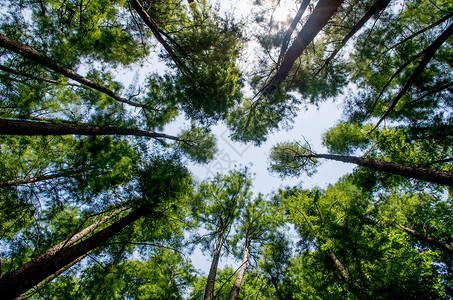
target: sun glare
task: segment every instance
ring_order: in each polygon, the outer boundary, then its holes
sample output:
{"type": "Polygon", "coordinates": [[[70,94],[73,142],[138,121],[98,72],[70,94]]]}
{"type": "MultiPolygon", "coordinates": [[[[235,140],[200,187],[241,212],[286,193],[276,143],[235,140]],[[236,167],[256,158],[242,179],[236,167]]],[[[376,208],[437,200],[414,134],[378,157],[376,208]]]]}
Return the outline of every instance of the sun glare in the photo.
{"type": "Polygon", "coordinates": [[[289,18],[295,17],[291,14],[295,14],[294,7],[294,1],[286,0],[281,0],[279,4],[273,11],[273,15],[272,15],[274,20],[279,22],[283,22],[287,21],[288,17],[289,18]]]}

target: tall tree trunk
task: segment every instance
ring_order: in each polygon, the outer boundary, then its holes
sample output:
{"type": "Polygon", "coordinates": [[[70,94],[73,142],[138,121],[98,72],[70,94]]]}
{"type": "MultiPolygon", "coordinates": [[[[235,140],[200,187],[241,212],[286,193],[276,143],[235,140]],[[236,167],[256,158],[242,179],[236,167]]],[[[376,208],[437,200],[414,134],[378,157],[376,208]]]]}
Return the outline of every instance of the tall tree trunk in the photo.
{"type": "Polygon", "coordinates": [[[287,50],[288,45],[292,35],[296,27],[304,13],[310,2],[310,0],[303,0],[303,1],[300,6],[297,13],[284,36],[277,64],[277,68],[278,67],[287,50]]]}
{"type": "Polygon", "coordinates": [[[328,249],[329,255],[330,256],[335,267],[339,272],[341,276],[344,280],[352,289],[355,295],[360,299],[368,299],[368,295],[365,289],[356,281],[350,277],[345,267],[344,266],[331,249],[328,249]]]}
{"type": "Polygon", "coordinates": [[[64,170],[64,171],[57,173],[28,178],[13,179],[0,182],[0,187],[12,186],[31,183],[49,180],[51,179],[70,176],[72,175],[79,174],[82,172],[81,170],[73,171],[64,170]]]}
{"type": "Polygon", "coordinates": [[[20,120],[4,119],[0,119],[0,134],[7,135],[87,135],[91,136],[100,135],[112,135],[135,136],[144,136],[154,138],[164,138],[187,143],[190,141],[173,136],[161,133],[130,128],[110,127],[95,126],[91,125],[74,123],[58,123],[44,122],[20,120]]]}
{"type": "Polygon", "coordinates": [[[399,224],[397,224],[397,227],[411,236],[421,241],[425,242],[450,254],[451,255],[453,255],[453,248],[450,244],[446,243],[444,243],[436,239],[432,238],[412,229],[399,224]]]}
{"type": "Polygon", "coordinates": [[[98,228],[98,227],[119,214],[127,209],[127,207],[121,207],[110,214],[104,217],[87,227],[73,235],[68,239],[63,241],[52,247],[47,250],[39,256],[34,259],[40,260],[43,256],[44,257],[55,254],[63,248],[68,247],[72,245],[86,236],[98,228]]]}
{"type": "Polygon", "coordinates": [[[78,74],[74,71],[61,65],[45,55],[39,51],[27,45],[23,44],[4,35],[0,33],[0,47],[10,50],[22,56],[27,59],[34,61],[58,73],[105,94],[120,102],[128,104],[133,106],[140,107],[144,107],[144,105],[135,103],[124,98],[123,98],[108,88],[97,83],[78,74]]]}
{"type": "Polygon", "coordinates": [[[205,291],[204,300],[212,300],[214,297],[214,291],[216,274],[221,251],[223,245],[224,239],[224,231],[222,230],[219,234],[218,240],[216,246],[213,257],[209,273],[207,279],[207,281],[205,291]]]}
{"type": "MultiPolygon", "coordinates": [[[[164,48],[178,68],[182,73],[188,75],[190,72],[186,67],[180,60],[177,55],[172,48],[163,37],[164,32],[158,27],[156,23],[149,15],[139,2],[140,1],[134,0],[130,0],[129,2],[134,9],[149,28],[155,37],[158,41],[164,48]]],[[[193,2],[192,0],[189,4],[193,2]]]]}
{"type": "Polygon", "coordinates": [[[56,272],[52,274],[32,288],[25,293],[14,299],[17,300],[21,300],[30,299],[32,295],[33,295],[39,292],[40,290],[46,283],[51,281],[76,264],[85,258],[89,253],[86,254],[82,256],[81,256],[70,263],[56,272]]]}
{"type": "Polygon", "coordinates": [[[426,168],[409,166],[390,162],[386,162],[377,160],[352,156],[348,156],[328,154],[309,154],[307,155],[296,155],[295,157],[303,158],[304,157],[322,158],[332,160],[355,164],[375,170],[382,171],[407,177],[426,181],[443,185],[453,186],[453,172],[448,171],[444,171],[426,168]]]}
{"type": "Polygon", "coordinates": [[[234,284],[230,293],[230,300],[237,300],[238,298],[239,292],[243,279],[247,266],[248,258],[249,254],[250,242],[249,238],[247,236],[245,243],[244,253],[243,255],[242,264],[240,269],[235,280],[234,284]]]}
{"type": "Polygon", "coordinates": [[[121,231],[123,228],[137,220],[150,210],[143,207],[136,210],[88,238],[72,246],[61,248],[62,243],[58,244],[60,247],[53,247],[36,258],[0,278],[0,293],[3,299],[13,299],[19,296],[59,270],[85,254],[102,245],[106,241],[121,231]]]}
{"type": "Polygon", "coordinates": [[[314,10],[290,47],[283,58],[282,62],[274,76],[263,91],[263,95],[269,94],[276,89],[279,84],[284,81],[297,58],[301,55],[306,48],[320,31],[327,23],[337,10],[344,0],[320,0],[314,10]]]}
{"type": "Polygon", "coordinates": [[[321,72],[323,68],[327,66],[341,49],[349,40],[353,36],[362,28],[371,17],[380,11],[387,7],[391,0],[377,0],[360,20],[354,26],[349,32],[326,60],[320,69],[315,73],[314,78],[321,72]]]}

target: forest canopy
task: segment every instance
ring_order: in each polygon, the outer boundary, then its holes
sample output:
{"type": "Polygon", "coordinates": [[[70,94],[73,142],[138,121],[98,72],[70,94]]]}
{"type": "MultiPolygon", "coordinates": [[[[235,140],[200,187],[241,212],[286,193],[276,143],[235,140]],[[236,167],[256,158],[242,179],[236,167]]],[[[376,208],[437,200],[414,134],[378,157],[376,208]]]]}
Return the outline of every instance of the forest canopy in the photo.
{"type": "Polygon", "coordinates": [[[453,2],[446,0],[267,0],[221,3],[205,0],[176,1],[172,0],[1,0],[0,5],[0,290],[1,299],[434,299],[453,299],[453,2]],[[202,180],[193,165],[208,165],[223,153],[213,127],[218,125],[226,127],[231,141],[265,153],[268,171],[277,183],[279,178],[312,176],[326,159],[354,167],[330,185],[285,185],[266,194],[259,190],[254,168],[246,162],[202,180]],[[264,150],[270,136],[284,136],[285,129],[298,128],[295,119],[310,109],[327,103],[342,110],[341,118],[321,136],[323,151],[300,134],[299,139],[275,142],[268,153],[264,150]],[[199,271],[196,260],[209,259],[208,272],[199,271]],[[232,8],[240,3],[250,11],[245,15],[232,8]]]}

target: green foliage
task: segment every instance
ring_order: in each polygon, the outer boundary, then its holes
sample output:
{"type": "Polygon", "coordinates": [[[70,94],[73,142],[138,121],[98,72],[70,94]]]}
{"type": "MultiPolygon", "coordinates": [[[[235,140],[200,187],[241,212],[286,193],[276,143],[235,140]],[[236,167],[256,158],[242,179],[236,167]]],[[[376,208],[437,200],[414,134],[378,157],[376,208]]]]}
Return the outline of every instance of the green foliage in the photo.
{"type": "MultiPolygon", "coordinates": [[[[358,86],[362,93],[348,97],[349,106],[347,111],[351,119],[358,121],[363,121],[375,116],[381,116],[387,109],[397,93],[406,82],[420,60],[410,63],[413,58],[430,44],[445,29],[446,21],[436,26],[431,26],[435,21],[440,20],[452,11],[450,1],[430,1],[421,0],[406,2],[400,10],[388,10],[380,17],[378,25],[364,31],[359,37],[356,44],[356,50],[352,53],[349,68],[352,81],[358,86]],[[380,94],[388,81],[388,87],[380,94]],[[401,73],[394,73],[401,68],[401,73]]],[[[447,111],[451,108],[450,101],[450,88],[441,88],[447,82],[451,81],[451,61],[444,54],[451,51],[451,41],[447,40],[437,52],[423,72],[417,76],[417,80],[405,94],[393,111],[386,119],[401,121],[408,125],[430,124],[436,118],[442,119],[444,124],[451,116],[447,111]]]]}
{"type": "Polygon", "coordinates": [[[304,157],[302,156],[312,154],[308,144],[304,145],[298,142],[285,142],[274,145],[269,156],[270,165],[268,169],[269,171],[277,173],[282,177],[293,176],[300,176],[303,172],[310,176],[315,172],[315,168],[318,162],[316,158],[304,157]]]}
{"type": "Polygon", "coordinates": [[[207,180],[201,183],[196,192],[190,205],[192,217],[209,234],[200,237],[198,233],[194,234],[193,239],[200,242],[203,250],[210,251],[212,247],[212,242],[216,241],[220,232],[227,236],[230,231],[246,201],[251,197],[251,179],[246,169],[241,171],[231,171],[226,175],[218,175],[211,180],[207,180]]]}
{"type": "MultiPolygon", "coordinates": [[[[150,255],[146,260],[138,260],[134,259],[128,260],[115,264],[111,262],[107,264],[107,270],[99,265],[94,265],[87,269],[81,274],[70,274],[74,272],[68,272],[61,276],[55,281],[45,287],[42,294],[52,297],[56,299],[63,297],[70,299],[97,295],[97,299],[123,299],[126,297],[133,299],[181,299],[187,287],[191,284],[194,279],[194,270],[189,262],[185,261],[183,257],[171,250],[165,249],[157,249],[154,254],[150,255]]],[[[45,299],[40,297],[36,297],[36,299],[45,299]]]]}
{"type": "Polygon", "coordinates": [[[144,201],[154,204],[164,203],[166,202],[171,203],[176,200],[185,198],[187,194],[191,192],[191,184],[192,180],[189,171],[181,163],[181,161],[174,157],[154,157],[147,162],[147,163],[138,175],[139,186],[141,195],[144,201]]]}
{"type": "Polygon", "coordinates": [[[206,163],[213,159],[217,151],[216,140],[215,136],[211,133],[205,128],[199,127],[192,125],[190,129],[184,130],[177,136],[187,141],[188,142],[182,142],[177,144],[176,147],[177,150],[188,155],[190,159],[198,163],[206,163]]]}
{"type": "Polygon", "coordinates": [[[349,155],[355,152],[356,149],[360,148],[364,149],[368,145],[370,138],[367,134],[367,130],[372,129],[368,127],[363,127],[358,124],[352,123],[343,122],[338,124],[334,127],[325,132],[323,136],[323,145],[326,146],[329,152],[332,153],[344,155],[349,155]]]}
{"type": "MultiPolygon", "coordinates": [[[[35,120],[57,124],[67,122],[161,131],[183,113],[194,125],[171,138],[171,144],[160,138],[153,143],[146,138],[107,136],[0,136],[0,185],[13,184],[0,188],[0,226],[2,277],[121,206],[133,209],[148,207],[150,213],[111,238],[103,246],[91,251],[89,257],[50,282],[45,282],[31,299],[172,299],[201,298],[206,282],[183,255],[198,245],[206,252],[212,253],[214,243],[223,234],[222,254],[241,257],[247,245],[251,255],[240,291],[240,298],[279,299],[353,299],[365,296],[371,299],[415,298],[436,299],[452,298],[453,274],[451,256],[431,243],[402,231],[401,224],[441,243],[453,244],[453,202],[443,189],[360,168],[324,190],[291,188],[277,194],[271,202],[260,194],[252,200],[250,173],[246,170],[235,171],[206,180],[195,187],[182,159],[183,154],[198,163],[206,163],[216,155],[215,139],[207,126],[223,120],[230,129],[233,140],[262,144],[269,133],[289,128],[301,107],[345,95],[343,103],[349,120],[341,122],[324,134],[323,143],[330,153],[361,156],[388,162],[451,171],[452,127],[452,38],[446,40],[387,117],[387,127],[370,132],[374,119],[385,113],[421,61],[423,53],[451,23],[453,4],[444,0],[421,0],[391,1],[391,6],[373,17],[334,59],[329,56],[342,46],[340,42],[375,1],[346,1],[290,69],[288,76],[269,93],[265,88],[281,66],[280,48],[289,24],[280,24],[270,16],[275,7],[255,15],[256,24],[242,24],[230,16],[224,17],[208,1],[146,0],[140,2],[157,27],[157,32],[167,44],[159,56],[168,69],[151,72],[142,85],[137,70],[128,87],[117,79],[144,63],[157,42],[154,35],[125,0],[31,0],[3,2],[0,33],[27,45],[118,95],[123,101],[69,80],[42,63],[33,62],[15,51],[3,49],[0,59],[0,118],[35,120]],[[237,65],[246,41],[255,40],[263,47],[254,67],[247,61],[245,70],[237,65]],[[249,99],[242,94],[247,80],[256,95],[249,99]],[[295,229],[301,241],[294,247],[290,227],[295,229]],[[36,178],[35,182],[23,184],[18,180],[36,178]],[[256,36],[244,36],[244,27],[256,36]],[[59,175],[51,179],[42,179],[47,175],[59,175]]],[[[318,162],[307,143],[289,142],[275,145],[270,155],[270,171],[285,176],[313,175],[318,162]]],[[[218,271],[215,288],[218,298],[227,298],[236,275],[234,267],[218,271]]],[[[310,13],[310,7],[291,35],[290,43],[297,43],[295,37],[310,13]]],[[[97,232],[129,213],[125,211],[98,227],[97,232]]]]}
{"type": "Polygon", "coordinates": [[[257,146],[266,141],[268,133],[275,131],[281,127],[285,129],[291,129],[292,119],[296,116],[298,100],[292,95],[279,91],[275,91],[264,99],[261,97],[253,102],[248,99],[244,99],[239,107],[235,108],[226,119],[227,125],[232,132],[231,139],[242,142],[254,142],[257,146]]]}
{"type": "Polygon", "coordinates": [[[349,277],[363,287],[370,298],[406,297],[403,295],[422,295],[426,298],[445,297],[445,287],[442,286],[440,277],[432,263],[439,260],[439,255],[431,250],[421,250],[411,247],[409,236],[400,230],[377,223],[383,216],[374,210],[372,197],[353,184],[350,178],[344,178],[335,185],[328,187],[325,191],[317,190],[296,192],[285,199],[285,206],[301,237],[302,254],[295,259],[293,266],[298,269],[290,272],[292,280],[296,281],[299,295],[303,295],[308,291],[313,292],[313,296],[324,298],[328,292],[339,297],[357,295],[355,288],[342,277],[338,269],[334,268],[329,252],[333,252],[346,269],[349,277]],[[336,276],[328,277],[320,275],[334,272],[336,276]]]}

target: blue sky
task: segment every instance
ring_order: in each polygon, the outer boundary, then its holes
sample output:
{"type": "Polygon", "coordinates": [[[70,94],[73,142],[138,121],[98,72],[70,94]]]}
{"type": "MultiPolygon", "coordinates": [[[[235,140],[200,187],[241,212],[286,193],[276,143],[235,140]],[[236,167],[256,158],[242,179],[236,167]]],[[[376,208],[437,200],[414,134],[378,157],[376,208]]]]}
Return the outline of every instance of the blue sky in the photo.
{"type": "MultiPolygon", "coordinates": [[[[267,171],[268,165],[268,157],[272,146],[279,142],[299,140],[306,139],[311,145],[313,150],[318,153],[326,153],[326,149],[322,146],[321,139],[324,132],[340,121],[342,113],[342,108],[338,106],[341,101],[334,102],[330,100],[315,106],[310,106],[307,110],[301,109],[298,115],[294,120],[293,128],[288,131],[281,130],[269,135],[268,140],[259,147],[253,146],[253,144],[245,144],[233,142],[229,137],[230,133],[224,124],[221,123],[211,128],[218,141],[218,152],[214,160],[206,165],[200,165],[190,164],[190,169],[194,177],[200,181],[213,176],[218,172],[223,173],[246,165],[254,176],[253,185],[253,191],[255,195],[259,193],[266,195],[276,191],[282,187],[299,185],[305,188],[311,188],[316,186],[324,188],[338,180],[338,178],[352,171],[354,165],[331,161],[322,161],[315,174],[311,177],[303,176],[299,178],[291,178],[283,179],[275,174],[271,174],[267,171]]],[[[221,2],[221,8],[230,12],[233,10],[235,15],[242,17],[250,17],[251,1],[230,0],[221,2]]],[[[163,74],[166,68],[154,54],[148,60],[139,75],[141,82],[149,73],[156,72],[163,74]]],[[[195,267],[207,274],[211,260],[211,255],[204,255],[197,249],[194,254],[190,256],[195,267]]],[[[188,127],[188,122],[184,121],[184,117],[179,117],[174,121],[166,126],[163,132],[169,134],[176,135],[183,129],[188,127]]],[[[127,87],[130,83],[134,73],[127,69],[116,77],[127,87]]],[[[241,263],[222,257],[219,267],[227,265],[237,265],[241,263]]],[[[286,6],[290,15],[294,14],[297,7],[292,0],[291,5],[286,6]]],[[[244,56],[249,59],[254,57],[254,49],[249,48],[244,56]]],[[[286,17],[285,10],[280,9],[276,13],[275,17],[282,18],[286,17]]],[[[248,62],[242,61],[241,66],[247,66],[248,62]]],[[[291,2],[288,0],[281,0],[282,4],[291,2]]]]}

